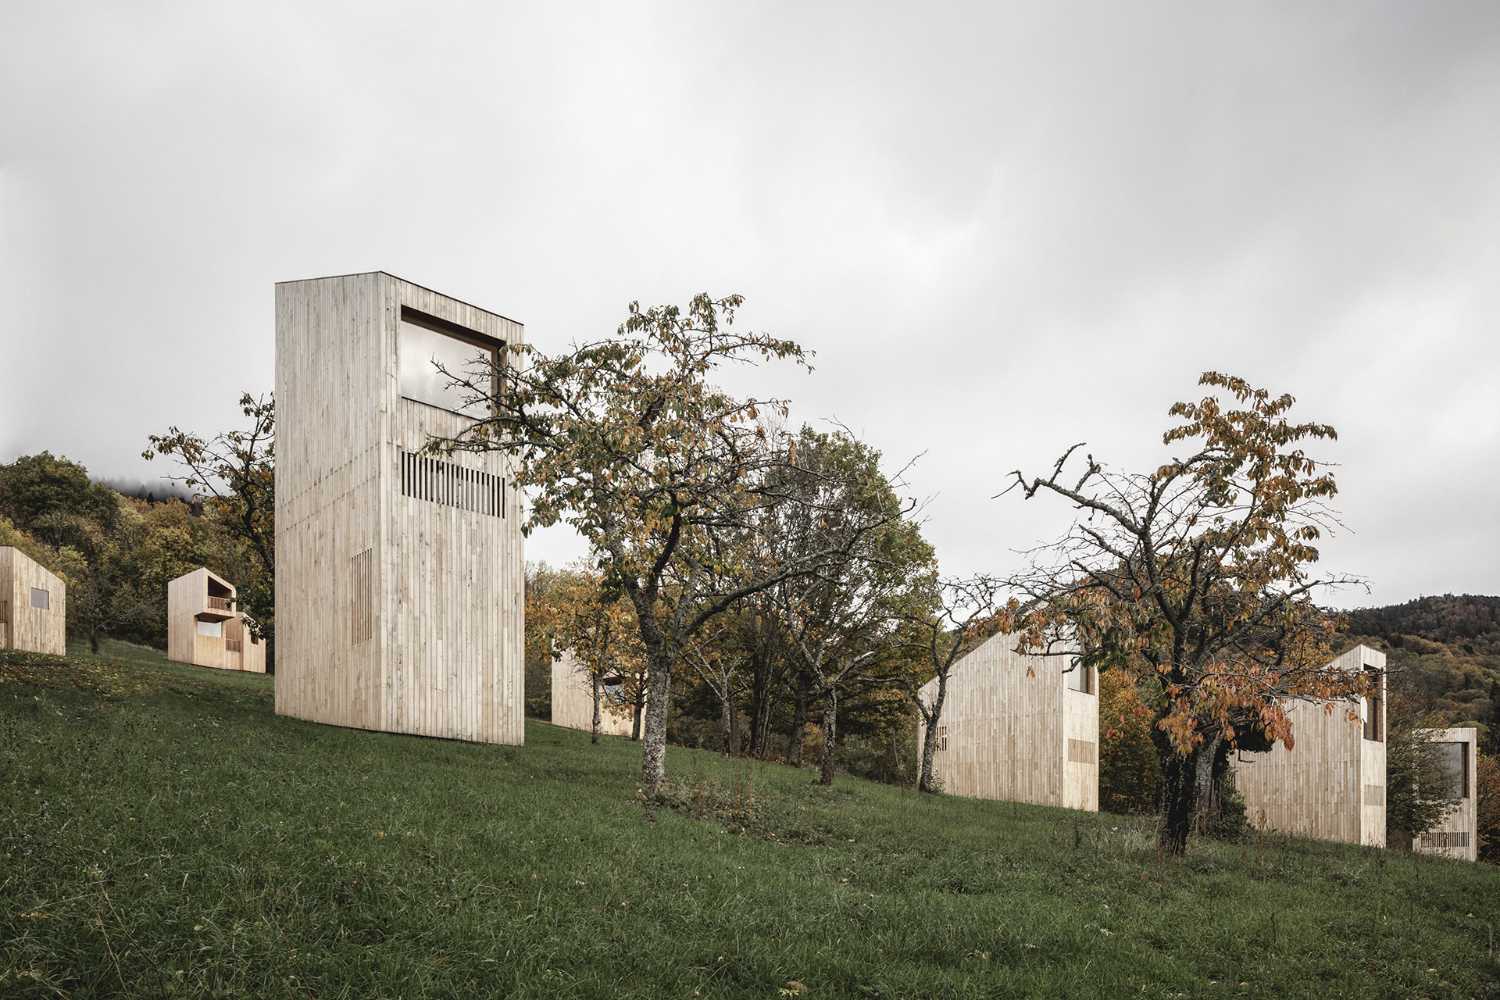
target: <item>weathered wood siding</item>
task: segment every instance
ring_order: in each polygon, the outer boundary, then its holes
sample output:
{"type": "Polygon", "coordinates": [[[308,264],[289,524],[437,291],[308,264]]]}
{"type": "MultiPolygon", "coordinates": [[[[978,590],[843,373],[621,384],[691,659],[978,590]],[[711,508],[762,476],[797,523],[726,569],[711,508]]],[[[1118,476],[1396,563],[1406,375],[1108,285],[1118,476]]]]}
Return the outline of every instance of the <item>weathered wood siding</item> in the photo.
{"type": "MultiPolygon", "coordinates": [[[[589,674],[578,662],[571,651],[564,651],[551,665],[551,720],[554,724],[592,733],[593,692],[589,674]]],[[[630,736],[633,724],[633,711],[630,705],[614,705],[601,695],[601,711],[600,732],[607,735],[630,736]]]]}
{"type": "MultiPolygon", "coordinates": [[[[934,759],[934,773],[944,792],[964,796],[1059,806],[1090,811],[1098,810],[1098,713],[1097,678],[1091,675],[1090,693],[1067,690],[1066,660],[1016,654],[1016,637],[1002,633],[991,638],[954,665],[939,726],[940,744],[934,759]]],[[[924,686],[920,695],[930,702],[936,691],[936,679],[924,686]]],[[[918,754],[926,729],[919,721],[918,754]]]]}
{"type": "Polygon", "coordinates": [[[66,585],[63,580],[14,547],[0,547],[0,604],[0,646],[55,655],[66,655],[66,585]],[[47,608],[32,607],[32,588],[47,591],[47,608]]]}
{"type": "Polygon", "coordinates": [[[421,465],[422,489],[402,492],[417,471],[408,461],[434,436],[449,436],[467,424],[467,417],[400,396],[399,322],[403,305],[505,345],[522,342],[520,324],[380,272],[279,284],[277,288],[277,712],[311,720],[369,729],[500,743],[523,742],[523,566],[519,501],[508,456],[458,454],[421,465]],[[498,504],[481,487],[491,480],[502,484],[498,504]]]}
{"type": "Polygon", "coordinates": [[[1385,846],[1385,655],[1377,650],[1358,645],[1331,662],[1335,668],[1353,671],[1372,669],[1379,671],[1381,688],[1380,740],[1364,740],[1362,720],[1370,709],[1365,700],[1324,703],[1298,700],[1289,705],[1294,749],[1278,744],[1268,753],[1238,752],[1232,760],[1236,786],[1245,802],[1248,820],[1258,828],[1320,839],[1371,846],[1385,846]]]}
{"type": "Polygon", "coordinates": [[[237,603],[237,589],[226,580],[202,567],[168,582],[168,658],[177,662],[220,669],[265,673],[265,646],[250,637],[237,603]],[[231,610],[211,608],[209,602],[210,581],[227,590],[231,610]],[[223,636],[199,635],[198,624],[200,618],[222,622],[223,636]]]}
{"type": "Polygon", "coordinates": [[[1463,744],[1467,764],[1465,770],[1467,782],[1465,795],[1454,808],[1431,830],[1415,838],[1412,846],[1414,851],[1469,861],[1477,861],[1477,729],[1473,727],[1456,727],[1426,731],[1427,737],[1434,742],[1463,744]]]}

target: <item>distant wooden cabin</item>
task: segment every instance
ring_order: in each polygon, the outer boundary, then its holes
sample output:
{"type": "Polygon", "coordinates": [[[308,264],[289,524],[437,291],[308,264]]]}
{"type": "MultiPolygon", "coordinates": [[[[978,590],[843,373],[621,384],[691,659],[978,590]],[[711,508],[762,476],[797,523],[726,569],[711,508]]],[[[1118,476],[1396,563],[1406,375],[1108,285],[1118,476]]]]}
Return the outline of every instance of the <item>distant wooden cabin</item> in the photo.
{"type": "Polygon", "coordinates": [[[236,587],[205,568],[200,568],[168,582],[168,658],[177,662],[222,669],[262,673],[266,670],[266,645],[253,635],[238,605],[236,587]]]}
{"type": "MultiPolygon", "coordinates": [[[[937,734],[934,774],[944,793],[1097,811],[1099,778],[1097,670],[1054,657],[1025,656],[1015,653],[1016,636],[1000,633],[970,652],[953,667],[937,734]]],[[[920,689],[924,702],[936,695],[936,678],[920,689]]],[[[919,723],[918,755],[925,737],[925,725],[919,723]]]]}
{"type": "MultiPolygon", "coordinates": [[[[564,651],[551,665],[551,720],[554,724],[592,733],[593,707],[593,688],[589,672],[578,661],[571,651],[564,651]]],[[[601,677],[600,694],[600,732],[605,735],[630,736],[633,728],[634,707],[626,697],[622,678],[618,676],[601,677]]]]}
{"type": "Polygon", "coordinates": [[[1457,798],[1458,803],[1437,826],[1415,838],[1412,847],[1414,851],[1470,861],[1477,861],[1477,730],[1473,726],[1421,731],[1429,740],[1436,744],[1442,762],[1447,796],[1457,798]]]}
{"type": "Polygon", "coordinates": [[[0,545],[0,647],[57,655],[66,655],[66,585],[62,579],[36,562],[18,548],[0,545]]]}
{"type": "Polygon", "coordinates": [[[463,452],[439,456],[423,450],[434,439],[454,436],[487,414],[487,401],[468,399],[435,365],[462,376],[503,360],[508,346],[522,343],[523,327],[509,319],[380,271],[281,283],[276,286],[276,713],[329,724],[489,743],[520,744],[524,740],[522,511],[511,457],[498,452],[463,452]]]}
{"type": "Polygon", "coordinates": [[[1326,703],[1303,699],[1292,700],[1286,707],[1293,727],[1293,750],[1279,742],[1267,753],[1238,752],[1231,758],[1236,786],[1244,800],[1248,820],[1257,828],[1323,840],[1381,847],[1386,845],[1386,656],[1379,651],[1359,644],[1330,662],[1333,668],[1370,674],[1377,688],[1372,696],[1326,703]]]}

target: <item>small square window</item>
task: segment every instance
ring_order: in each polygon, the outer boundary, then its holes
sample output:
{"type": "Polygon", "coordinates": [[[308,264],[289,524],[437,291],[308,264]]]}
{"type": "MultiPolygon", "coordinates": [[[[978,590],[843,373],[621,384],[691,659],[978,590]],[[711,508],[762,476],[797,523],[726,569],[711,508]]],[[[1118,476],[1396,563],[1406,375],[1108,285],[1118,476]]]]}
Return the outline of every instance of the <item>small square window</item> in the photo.
{"type": "Polygon", "coordinates": [[[50,609],[50,595],[47,590],[39,588],[31,588],[30,595],[31,607],[39,609],[50,609]]]}

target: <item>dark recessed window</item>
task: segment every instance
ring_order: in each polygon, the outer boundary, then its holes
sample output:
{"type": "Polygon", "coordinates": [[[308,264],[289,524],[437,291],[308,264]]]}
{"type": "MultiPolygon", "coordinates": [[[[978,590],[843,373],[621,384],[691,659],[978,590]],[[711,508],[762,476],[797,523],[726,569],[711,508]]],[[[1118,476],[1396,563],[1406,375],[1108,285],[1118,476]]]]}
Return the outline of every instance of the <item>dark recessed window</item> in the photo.
{"type": "Polygon", "coordinates": [[[1080,663],[1075,665],[1066,673],[1068,689],[1088,694],[1094,693],[1092,672],[1092,668],[1080,663]]]}
{"type": "Polygon", "coordinates": [[[1469,763],[1468,742],[1443,742],[1435,745],[1443,777],[1442,797],[1450,799],[1468,799],[1469,787],[1469,763]]]}
{"type": "Polygon", "coordinates": [[[479,335],[404,308],[399,324],[398,357],[400,394],[407,398],[480,419],[490,416],[489,399],[494,393],[501,346],[479,335]],[[453,383],[453,379],[465,379],[481,389],[482,393],[453,383]]]}
{"type": "Polygon", "coordinates": [[[1364,700],[1365,708],[1363,730],[1363,738],[1371,741],[1384,742],[1384,709],[1382,693],[1382,676],[1380,671],[1367,669],[1365,673],[1372,692],[1364,700]]]}

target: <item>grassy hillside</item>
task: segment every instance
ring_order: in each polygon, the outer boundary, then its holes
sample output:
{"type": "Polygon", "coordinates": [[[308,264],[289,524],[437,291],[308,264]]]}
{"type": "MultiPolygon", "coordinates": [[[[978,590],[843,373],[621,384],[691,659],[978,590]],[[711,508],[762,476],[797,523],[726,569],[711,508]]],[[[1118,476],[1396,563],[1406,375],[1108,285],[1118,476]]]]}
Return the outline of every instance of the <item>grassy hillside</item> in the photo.
{"type": "Polygon", "coordinates": [[[1157,860],[1147,824],[1115,817],[943,798],[852,780],[823,791],[810,773],[674,750],[677,804],[648,821],[634,797],[637,748],[617,739],[593,748],[585,735],[532,723],[525,748],[484,747],[335,729],[274,717],[268,678],[173,666],[136,647],[110,647],[105,658],[0,657],[0,996],[533,997],[1296,996],[1474,997],[1500,995],[1500,870],[1277,838],[1233,845],[1199,842],[1185,863],[1157,860]]]}
{"type": "Polygon", "coordinates": [[[1412,709],[1435,716],[1445,724],[1495,726],[1500,708],[1500,596],[1445,595],[1420,598],[1403,604],[1357,610],[1349,613],[1351,638],[1378,646],[1387,652],[1392,692],[1408,700],[1412,709]]]}

